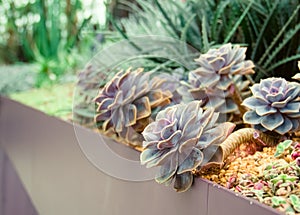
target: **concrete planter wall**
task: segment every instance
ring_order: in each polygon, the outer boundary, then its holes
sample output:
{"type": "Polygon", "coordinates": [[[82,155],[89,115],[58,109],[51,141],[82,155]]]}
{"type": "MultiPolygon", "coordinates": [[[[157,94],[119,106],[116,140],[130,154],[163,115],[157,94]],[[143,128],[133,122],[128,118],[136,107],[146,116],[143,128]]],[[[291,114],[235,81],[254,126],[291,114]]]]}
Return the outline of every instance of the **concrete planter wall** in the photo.
{"type": "MultiPolygon", "coordinates": [[[[44,215],[80,215],[84,214],[91,215],[161,215],[166,214],[181,215],[185,214],[202,215],[265,214],[263,215],[280,214],[276,211],[257,202],[249,200],[210,182],[197,178],[191,190],[180,194],[174,192],[171,188],[160,185],[152,180],[138,182],[123,180],[110,176],[97,168],[88,160],[93,158],[85,156],[80,147],[76,135],[81,135],[81,142],[85,141],[95,147],[99,145],[99,134],[75,125],[76,134],[72,124],[44,114],[36,110],[3,97],[2,96],[0,106],[0,144],[6,152],[13,164],[26,190],[39,214],[44,215]]],[[[124,146],[111,141],[112,147],[119,151],[123,151],[133,158],[138,159],[139,153],[124,146]]]]}

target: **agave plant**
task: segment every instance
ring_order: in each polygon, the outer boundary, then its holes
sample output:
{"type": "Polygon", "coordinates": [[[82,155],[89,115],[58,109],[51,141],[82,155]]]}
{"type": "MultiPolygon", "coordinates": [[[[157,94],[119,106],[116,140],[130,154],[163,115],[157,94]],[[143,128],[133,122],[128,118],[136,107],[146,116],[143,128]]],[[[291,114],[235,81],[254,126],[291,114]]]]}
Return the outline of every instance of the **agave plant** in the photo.
{"type": "Polygon", "coordinates": [[[174,178],[174,189],[179,192],[186,191],[192,185],[193,179],[192,171],[209,163],[215,154],[219,152],[218,148],[220,143],[231,133],[235,125],[229,122],[220,124],[216,124],[219,114],[214,112],[214,109],[210,108],[205,111],[201,108],[201,101],[193,101],[187,104],[178,104],[167,108],[159,112],[154,122],[149,124],[142,133],[144,138],[143,144],[144,150],[140,156],[141,163],[146,165],[147,168],[160,166],[160,170],[156,177],[156,182],[168,185],[172,183],[174,178]]]}
{"type": "Polygon", "coordinates": [[[97,108],[96,113],[95,120],[101,129],[108,135],[116,134],[126,142],[135,145],[140,145],[142,141],[142,137],[140,133],[151,120],[151,113],[152,109],[169,104],[172,96],[171,92],[163,87],[166,80],[156,77],[150,79],[150,72],[143,72],[142,68],[138,69],[133,71],[129,69],[126,71],[121,71],[115,75],[113,79],[102,88],[95,100],[97,108]]]}
{"type": "Polygon", "coordinates": [[[189,72],[188,83],[182,83],[185,85],[178,91],[185,97],[191,99],[202,100],[204,108],[214,107],[217,111],[223,113],[243,113],[246,111],[240,106],[241,98],[242,100],[240,91],[244,90],[250,83],[241,79],[243,75],[253,74],[254,72],[253,68],[254,66],[253,62],[249,60],[245,60],[245,56],[246,48],[235,45],[233,46],[229,43],[222,46],[218,49],[211,49],[206,53],[201,55],[196,61],[199,65],[197,69],[189,72]]]}
{"type": "Polygon", "coordinates": [[[288,132],[297,130],[300,126],[300,84],[293,82],[289,82],[282,78],[269,78],[263,80],[258,84],[254,84],[251,88],[253,96],[248,98],[244,100],[243,105],[250,109],[249,111],[245,113],[243,118],[245,123],[254,125],[254,128],[261,131],[271,131],[282,135],[288,132]]]}

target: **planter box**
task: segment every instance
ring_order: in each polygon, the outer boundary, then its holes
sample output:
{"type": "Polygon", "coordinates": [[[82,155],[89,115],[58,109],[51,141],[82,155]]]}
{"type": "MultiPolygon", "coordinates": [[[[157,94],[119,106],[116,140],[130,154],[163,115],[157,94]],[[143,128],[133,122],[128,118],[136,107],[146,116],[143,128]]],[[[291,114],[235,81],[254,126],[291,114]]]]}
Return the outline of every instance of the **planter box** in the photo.
{"type": "Polygon", "coordinates": [[[14,168],[8,158],[0,146],[0,215],[36,215],[38,214],[32,204],[30,199],[27,194],[18,176],[14,170],[14,168]]]}
{"type": "MultiPolygon", "coordinates": [[[[185,214],[204,215],[261,214],[268,215],[280,213],[255,201],[251,201],[219,186],[203,179],[197,178],[191,190],[178,194],[169,187],[157,184],[154,180],[135,181],[126,179],[130,178],[131,169],[116,159],[112,159],[111,163],[107,163],[107,144],[115,151],[122,152],[124,157],[138,162],[139,153],[127,147],[107,139],[108,144],[103,143],[103,139],[98,133],[46,115],[36,110],[3,97],[0,104],[0,143],[12,162],[23,184],[39,214],[44,215],[80,215],[84,214],[91,215],[117,215],[121,214],[128,215],[160,215],[167,214],[180,215],[185,214]],[[108,165],[112,165],[116,169],[103,170],[108,165]],[[112,177],[119,174],[123,176],[117,177],[112,177]]],[[[141,175],[152,171],[140,167],[141,175]]]]}

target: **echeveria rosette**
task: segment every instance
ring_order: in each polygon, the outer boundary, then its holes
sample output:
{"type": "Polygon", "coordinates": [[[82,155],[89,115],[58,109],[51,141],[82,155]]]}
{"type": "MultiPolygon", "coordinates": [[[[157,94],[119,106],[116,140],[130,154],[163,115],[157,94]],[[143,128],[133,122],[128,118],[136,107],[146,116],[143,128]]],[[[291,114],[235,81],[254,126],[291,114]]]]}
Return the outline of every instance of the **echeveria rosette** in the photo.
{"type": "Polygon", "coordinates": [[[142,133],[144,138],[143,145],[144,150],[140,156],[141,164],[146,164],[146,168],[160,166],[160,169],[155,179],[158,183],[171,184],[174,180],[174,189],[179,192],[186,191],[192,185],[193,179],[192,171],[208,163],[216,153],[219,146],[234,128],[234,124],[228,123],[216,124],[219,114],[214,112],[214,109],[211,108],[204,111],[201,107],[201,101],[193,101],[187,104],[178,104],[167,108],[159,112],[155,121],[149,124],[142,133]]]}
{"type": "Polygon", "coordinates": [[[241,115],[242,111],[239,105],[242,101],[236,101],[236,99],[241,97],[249,83],[242,80],[243,75],[251,74],[255,73],[253,69],[254,65],[252,61],[248,60],[245,60],[246,54],[245,56],[246,49],[237,45],[233,46],[229,43],[222,46],[218,49],[211,49],[206,53],[201,55],[196,61],[199,65],[197,69],[189,73],[188,80],[187,82],[182,82],[182,85],[178,91],[182,96],[184,100],[202,100],[203,102],[202,107],[206,109],[212,107],[218,112],[229,115],[227,116],[232,118],[232,114],[241,115]]]}
{"type": "Polygon", "coordinates": [[[246,55],[245,55],[247,48],[237,45],[233,45],[230,43],[224,45],[217,49],[211,49],[206,53],[201,55],[196,61],[199,66],[196,70],[192,71],[189,77],[189,81],[193,86],[198,87],[200,81],[203,87],[217,88],[221,90],[227,90],[233,82],[231,77],[234,75],[246,75],[254,73],[254,63],[250,60],[245,60],[246,55]]]}
{"type": "Polygon", "coordinates": [[[142,68],[133,71],[129,69],[126,71],[121,71],[114,76],[112,80],[107,83],[100,91],[98,95],[95,99],[96,105],[97,106],[95,120],[100,127],[107,135],[118,134],[118,136],[122,138],[128,143],[134,145],[141,145],[143,139],[140,133],[151,121],[151,113],[152,109],[169,104],[172,96],[171,92],[162,87],[166,80],[156,77],[150,78],[150,72],[143,72],[142,68]]]}
{"type": "Polygon", "coordinates": [[[245,123],[254,125],[254,128],[261,131],[268,131],[275,132],[281,135],[291,131],[295,131],[299,129],[300,125],[300,84],[293,82],[289,82],[282,78],[270,78],[262,80],[259,84],[255,84],[250,88],[252,92],[253,96],[248,98],[244,100],[243,105],[250,109],[249,111],[244,114],[243,118],[245,123]]]}

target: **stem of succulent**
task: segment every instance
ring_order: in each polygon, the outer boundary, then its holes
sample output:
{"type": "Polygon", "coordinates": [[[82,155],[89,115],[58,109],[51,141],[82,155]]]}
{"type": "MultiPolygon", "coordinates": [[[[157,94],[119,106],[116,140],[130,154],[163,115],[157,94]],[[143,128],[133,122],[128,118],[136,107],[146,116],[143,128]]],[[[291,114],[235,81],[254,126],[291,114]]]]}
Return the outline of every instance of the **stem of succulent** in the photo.
{"type": "Polygon", "coordinates": [[[246,107],[241,105],[243,101],[242,96],[241,98],[241,94],[238,88],[238,87],[233,84],[232,84],[230,88],[230,91],[232,98],[237,106],[238,106],[238,110],[239,108],[241,119],[245,112],[246,113],[248,111],[246,107]]]}
{"type": "Polygon", "coordinates": [[[237,130],[230,135],[228,137],[220,146],[222,153],[222,158],[223,162],[237,147],[243,143],[249,143],[253,142],[257,144],[257,145],[266,146],[273,146],[277,145],[282,137],[283,136],[275,135],[269,135],[271,134],[261,132],[252,128],[245,128],[237,130]]]}

